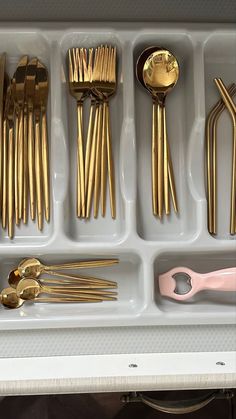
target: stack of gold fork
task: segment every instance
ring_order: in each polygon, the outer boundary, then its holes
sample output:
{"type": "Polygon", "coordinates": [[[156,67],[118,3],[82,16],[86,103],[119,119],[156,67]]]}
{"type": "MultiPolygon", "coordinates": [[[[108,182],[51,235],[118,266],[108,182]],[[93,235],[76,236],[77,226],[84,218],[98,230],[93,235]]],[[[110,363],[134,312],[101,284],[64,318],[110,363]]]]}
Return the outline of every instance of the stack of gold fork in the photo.
{"type": "Polygon", "coordinates": [[[92,200],[94,217],[97,218],[99,210],[99,200],[101,207],[101,214],[104,218],[106,211],[106,199],[107,177],[109,186],[111,214],[112,218],[116,218],[115,179],[113,156],[112,149],[109,104],[109,98],[116,92],[116,47],[105,45],[101,45],[94,49],[92,48],[73,48],[68,50],[69,66],[69,90],[71,95],[76,99],[77,105],[77,126],[78,130],[77,143],[77,216],[83,218],[89,218],[91,213],[92,200]],[[91,97],[91,103],[87,133],[83,131],[83,107],[85,99],[91,97]],[[86,151],[85,148],[85,135],[86,137],[86,151]]]}
{"type": "Polygon", "coordinates": [[[14,222],[19,226],[21,221],[26,225],[28,221],[28,206],[30,206],[30,216],[33,221],[37,215],[38,228],[42,231],[44,214],[48,223],[50,219],[50,200],[49,177],[47,121],[46,113],[48,94],[48,73],[46,67],[36,58],[31,59],[26,55],[21,58],[11,81],[6,73],[6,53],[0,57],[0,85],[1,117],[0,121],[2,133],[0,152],[0,186],[2,225],[4,229],[8,226],[8,234],[11,239],[14,235],[14,222]]]}

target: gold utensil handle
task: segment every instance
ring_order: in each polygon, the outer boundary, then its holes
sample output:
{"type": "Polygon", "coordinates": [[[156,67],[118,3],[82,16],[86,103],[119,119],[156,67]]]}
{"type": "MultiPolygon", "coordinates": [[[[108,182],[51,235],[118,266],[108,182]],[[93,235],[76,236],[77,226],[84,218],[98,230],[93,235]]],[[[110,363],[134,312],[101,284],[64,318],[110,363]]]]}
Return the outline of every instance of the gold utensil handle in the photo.
{"type": "Polygon", "coordinates": [[[34,140],[34,136],[33,115],[33,109],[29,109],[28,116],[28,160],[29,180],[29,184],[30,206],[30,211],[31,219],[34,220],[35,218],[36,209],[35,200],[35,159],[34,146],[35,148],[34,140]]]}
{"type": "Polygon", "coordinates": [[[78,286],[65,284],[64,286],[51,286],[43,285],[44,290],[45,289],[50,289],[51,292],[62,293],[62,294],[81,295],[85,295],[87,296],[92,294],[94,296],[117,296],[117,291],[99,290],[95,288],[93,289],[85,288],[78,286]]]}
{"type": "Polygon", "coordinates": [[[35,167],[36,177],[35,175],[36,181],[36,189],[37,215],[38,227],[40,231],[42,230],[43,226],[43,213],[42,192],[42,187],[41,183],[42,181],[41,177],[42,177],[41,160],[41,156],[40,135],[40,121],[36,119],[35,126],[35,167]]]}
{"type": "MultiPolygon", "coordinates": [[[[89,292],[75,291],[69,291],[57,289],[57,287],[54,288],[46,286],[41,286],[40,294],[41,293],[45,293],[51,295],[58,295],[70,297],[86,297],[90,298],[94,300],[99,300],[103,297],[101,296],[93,294],[95,293],[90,294],[89,292]]],[[[102,298],[108,300],[112,300],[116,297],[110,296],[106,296],[106,295],[102,298]]]]}
{"type": "Polygon", "coordinates": [[[95,117],[94,124],[93,136],[91,150],[91,156],[89,164],[88,184],[88,188],[86,204],[86,218],[89,218],[90,216],[92,200],[92,196],[94,184],[95,167],[96,151],[97,132],[98,128],[98,123],[99,107],[100,106],[96,105],[95,117]]]}
{"type": "Polygon", "coordinates": [[[158,136],[158,177],[157,181],[158,187],[158,216],[161,220],[162,217],[163,207],[163,189],[164,169],[163,164],[164,158],[163,151],[164,153],[163,136],[163,127],[162,108],[161,106],[158,102],[157,107],[158,131],[157,138],[158,136]]]}
{"type": "Polygon", "coordinates": [[[93,135],[93,126],[95,109],[95,105],[96,105],[94,100],[92,100],[91,103],[89,118],[89,122],[87,136],[86,147],[85,166],[85,196],[87,196],[88,186],[89,170],[89,166],[91,155],[91,151],[93,135]]]}
{"type": "Polygon", "coordinates": [[[72,269],[91,268],[104,267],[111,266],[120,262],[119,261],[118,259],[102,259],[100,260],[94,260],[86,261],[76,262],[61,264],[46,266],[44,266],[43,271],[49,271],[47,270],[53,271],[67,269],[72,269]]]}
{"type": "Polygon", "coordinates": [[[24,147],[23,151],[24,157],[24,163],[23,170],[24,168],[23,188],[23,223],[26,224],[28,220],[28,124],[27,105],[24,110],[24,137],[23,135],[24,141],[24,147]]]}
{"type": "Polygon", "coordinates": [[[7,184],[7,177],[8,179],[7,172],[8,155],[7,150],[7,121],[8,120],[4,119],[3,124],[3,143],[2,147],[3,151],[3,189],[2,208],[2,225],[3,229],[5,229],[7,225],[7,189],[8,191],[7,184]]]}
{"type": "Polygon", "coordinates": [[[152,164],[152,203],[153,215],[158,215],[158,195],[157,193],[158,189],[157,185],[158,171],[158,151],[157,130],[157,104],[155,100],[153,100],[152,111],[152,164]]]}
{"type": "Polygon", "coordinates": [[[24,169],[24,115],[23,108],[20,108],[19,114],[18,143],[18,173],[19,171],[18,179],[18,183],[19,203],[19,219],[22,219],[23,209],[23,189],[24,169]]]}
{"type": "Polygon", "coordinates": [[[103,111],[103,104],[101,103],[99,104],[98,119],[97,135],[96,146],[96,151],[95,170],[95,174],[94,195],[94,218],[98,218],[99,200],[100,185],[101,175],[101,158],[102,138],[102,131],[103,111]]]}
{"type": "Polygon", "coordinates": [[[163,159],[164,157],[163,167],[164,173],[163,171],[164,181],[164,195],[165,211],[166,215],[169,215],[170,213],[169,191],[168,174],[168,150],[167,135],[166,116],[166,112],[164,103],[161,109],[162,118],[163,134],[163,159]]]}
{"type": "Polygon", "coordinates": [[[236,202],[236,116],[235,118],[235,122],[233,128],[233,144],[232,163],[232,182],[231,191],[232,189],[231,198],[231,208],[230,227],[230,234],[232,234],[232,235],[236,233],[236,208],[235,210],[236,202]]]}
{"type": "Polygon", "coordinates": [[[103,287],[103,285],[113,287],[117,287],[117,283],[113,281],[106,280],[104,279],[87,276],[81,276],[70,274],[63,273],[56,271],[47,270],[47,274],[63,278],[63,279],[59,280],[61,279],[55,280],[61,283],[67,282],[70,283],[76,283],[78,282],[86,284],[86,283],[91,284],[98,286],[101,284],[103,287]]]}
{"type": "Polygon", "coordinates": [[[43,184],[44,200],[45,218],[48,223],[50,220],[50,194],[49,173],[49,156],[48,143],[47,122],[47,118],[46,111],[43,111],[42,114],[42,164],[43,184]]]}
{"type": "Polygon", "coordinates": [[[83,104],[79,103],[77,105],[77,127],[78,131],[77,140],[77,175],[77,185],[79,185],[79,189],[77,190],[77,194],[79,195],[80,192],[80,199],[78,195],[77,201],[77,213],[78,217],[83,216],[81,217],[85,217],[85,181],[84,162],[83,139],[83,133],[82,129],[83,119],[83,104]]]}
{"type": "Polygon", "coordinates": [[[106,211],[106,197],[107,177],[107,144],[106,117],[106,104],[104,101],[103,105],[103,109],[102,128],[102,139],[101,160],[101,213],[103,217],[105,217],[106,211]]]}
{"type": "Polygon", "coordinates": [[[71,286],[79,286],[79,288],[84,289],[98,289],[117,288],[114,286],[109,286],[109,284],[98,283],[94,283],[89,281],[87,282],[78,280],[80,279],[78,278],[77,280],[57,279],[48,278],[39,279],[41,284],[50,286],[54,284],[57,285],[66,286],[70,285],[71,286]]]}
{"type": "Polygon", "coordinates": [[[95,299],[80,297],[82,298],[76,297],[70,297],[72,298],[66,297],[50,297],[46,298],[38,297],[34,299],[33,302],[44,303],[96,303],[101,302],[104,300],[102,299],[103,298],[94,300],[95,299]]]}
{"type": "Polygon", "coordinates": [[[14,234],[14,134],[13,127],[9,127],[8,140],[8,234],[11,240],[13,238],[14,234]]]}
{"type": "Polygon", "coordinates": [[[114,220],[116,217],[116,206],[115,185],[115,179],[114,164],[112,148],[111,136],[110,115],[109,108],[109,104],[110,103],[106,102],[106,111],[107,133],[107,156],[108,178],[110,196],[110,199],[111,215],[114,220]]]}
{"type": "Polygon", "coordinates": [[[19,114],[18,110],[16,110],[15,129],[15,145],[14,162],[15,160],[14,169],[14,192],[15,198],[14,196],[15,208],[15,219],[16,225],[19,225],[19,200],[18,173],[18,156],[19,136],[19,114]]]}
{"type": "Polygon", "coordinates": [[[170,190],[171,195],[174,209],[175,213],[178,213],[178,205],[176,189],[175,185],[174,174],[173,170],[172,161],[169,144],[167,139],[167,143],[168,161],[168,175],[170,190]]]}

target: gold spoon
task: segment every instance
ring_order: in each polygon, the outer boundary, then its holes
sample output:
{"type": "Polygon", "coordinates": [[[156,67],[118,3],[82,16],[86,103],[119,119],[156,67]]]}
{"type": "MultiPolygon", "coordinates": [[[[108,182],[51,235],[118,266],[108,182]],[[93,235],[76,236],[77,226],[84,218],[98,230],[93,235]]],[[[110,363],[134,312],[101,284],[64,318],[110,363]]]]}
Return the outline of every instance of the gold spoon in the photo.
{"type": "MultiPolygon", "coordinates": [[[[64,278],[62,279],[43,278],[39,280],[43,284],[56,284],[61,285],[65,284],[67,285],[71,284],[83,286],[83,288],[88,288],[86,287],[93,288],[117,288],[117,282],[100,279],[98,279],[91,277],[84,277],[86,276],[81,277],[74,275],[69,275],[57,272],[48,271],[47,273],[50,274],[64,278]]],[[[24,278],[23,276],[20,276],[18,269],[13,269],[8,275],[8,283],[12,288],[16,288],[20,280],[24,278]]]]}
{"type": "Polygon", "coordinates": [[[111,300],[115,300],[117,299],[113,296],[117,294],[108,291],[104,292],[101,291],[79,290],[78,286],[77,289],[74,288],[66,290],[66,287],[50,287],[41,285],[38,281],[32,278],[26,278],[28,279],[23,279],[19,282],[17,286],[16,291],[18,297],[24,300],[33,300],[41,294],[58,295],[70,297],[78,296],[79,297],[87,297],[94,300],[99,299],[107,300],[107,301],[111,300]]]}
{"type": "MultiPolygon", "coordinates": [[[[120,261],[117,259],[110,259],[92,260],[76,262],[62,264],[52,265],[47,266],[41,263],[38,259],[34,258],[29,258],[21,261],[18,267],[18,270],[21,277],[37,277],[44,272],[70,269],[92,268],[99,267],[111,266],[118,263],[120,261]]],[[[49,273],[52,274],[52,272],[49,273]]]]}
{"type": "MultiPolygon", "coordinates": [[[[0,295],[0,301],[4,307],[11,309],[15,309],[21,307],[25,302],[26,301],[18,297],[15,289],[10,287],[3,289],[0,295]]],[[[91,298],[91,299],[86,298],[74,297],[50,297],[46,298],[37,298],[33,300],[33,302],[48,303],[83,303],[81,302],[87,303],[91,302],[94,303],[101,302],[103,301],[102,297],[100,300],[98,299],[95,300],[91,298]]]]}
{"type": "MultiPolygon", "coordinates": [[[[162,219],[163,203],[163,185],[164,187],[164,195],[165,211],[167,215],[170,213],[168,175],[168,155],[169,151],[168,148],[166,122],[165,103],[166,96],[173,88],[177,83],[179,76],[179,66],[177,60],[171,52],[165,49],[160,48],[149,55],[144,64],[143,69],[143,80],[146,87],[154,98],[156,98],[157,103],[158,125],[158,175],[157,179],[158,189],[158,216],[162,219]]],[[[176,212],[178,211],[176,203],[173,206],[176,212]]]]}
{"type": "MultiPolygon", "coordinates": [[[[117,295],[117,292],[107,291],[107,288],[111,288],[106,284],[92,284],[84,282],[80,283],[79,281],[75,282],[53,279],[49,278],[43,279],[28,278],[30,277],[24,278],[20,277],[17,270],[16,271],[12,270],[8,276],[8,282],[11,288],[16,289],[18,285],[21,281],[25,281],[27,279],[31,279],[35,280],[39,284],[46,287],[49,286],[51,290],[55,291],[59,291],[63,293],[77,294],[78,292],[85,293],[92,293],[98,295],[117,295]],[[48,284],[55,284],[59,286],[52,286],[48,284]],[[104,289],[104,291],[99,291],[99,289],[104,289]]],[[[110,287],[113,288],[115,287],[110,287]]]]}

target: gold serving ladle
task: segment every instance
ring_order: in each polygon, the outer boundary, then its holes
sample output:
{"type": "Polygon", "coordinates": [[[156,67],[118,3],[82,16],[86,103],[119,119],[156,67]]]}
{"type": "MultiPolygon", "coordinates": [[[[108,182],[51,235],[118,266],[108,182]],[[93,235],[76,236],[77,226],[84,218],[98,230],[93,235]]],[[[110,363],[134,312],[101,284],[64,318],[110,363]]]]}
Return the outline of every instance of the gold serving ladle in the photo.
{"type": "Polygon", "coordinates": [[[37,277],[43,273],[50,271],[50,274],[52,274],[52,271],[63,270],[68,270],[86,268],[107,267],[119,263],[119,259],[111,259],[91,260],[76,262],[60,264],[52,265],[45,265],[41,263],[38,259],[34,258],[29,258],[21,261],[17,269],[18,269],[19,273],[21,277],[37,277]]]}
{"type": "MultiPolygon", "coordinates": [[[[82,276],[84,277],[73,275],[68,275],[64,273],[54,272],[48,271],[47,273],[51,275],[55,275],[64,279],[44,278],[40,278],[40,282],[43,284],[53,284],[64,285],[62,284],[69,285],[78,285],[84,288],[117,288],[117,282],[102,279],[98,279],[93,277],[82,276]]],[[[21,276],[17,268],[10,271],[8,275],[8,283],[12,288],[16,288],[19,281],[25,277],[21,276]]]]}
{"type": "Polygon", "coordinates": [[[105,291],[85,290],[81,290],[77,287],[78,288],[72,287],[67,287],[67,291],[65,287],[50,287],[41,285],[38,281],[32,278],[27,278],[21,280],[18,284],[16,290],[17,296],[25,300],[33,300],[41,294],[58,295],[70,297],[74,297],[74,296],[87,298],[96,300],[101,298],[107,301],[111,300],[116,300],[115,295],[117,294],[114,292],[105,291]]]}
{"type": "MultiPolygon", "coordinates": [[[[159,218],[162,218],[163,206],[163,185],[164,187],[164,195],[165,211],[167,215],[170,213],[169,192],[169,188],[168,181],[170,169],[168,167],[168,159],[170,167],[171,165],[170,153],[168,145],[166,122],[165,103],[166,95],[171,91],[178,81],[179,75],[179,66],[177,60],[171,52],[163,48],[158,48],[148,56],[143,66],[143,81],[147,89],[156,100],[158,120],[158,136],[157,153],[158,157],[157,172],[157,188],[158,214],[159,218]]],[[[172,189],[172,196],[175,196],[173,203],[175,212],[178,212],[176,195],[174,185],[170,183],[170,189],[172,189]]]]}
{"type": "MultiPolygon", "coordinates": [[[[0,301],[4,307],[11,309],[13,309],[20,308],[25,302],[26,301],[18,297],[15,289],[10,287],[3,289],[0,295],[0,301]]],[[[102,297],[101,299],[95,299],[97,300],[92,299],[76,297],[50,297],[46,298],[37,298],[33,300],[33,302],[46,303],[94,303],[101,302],[103,301],[102,297]]]]}

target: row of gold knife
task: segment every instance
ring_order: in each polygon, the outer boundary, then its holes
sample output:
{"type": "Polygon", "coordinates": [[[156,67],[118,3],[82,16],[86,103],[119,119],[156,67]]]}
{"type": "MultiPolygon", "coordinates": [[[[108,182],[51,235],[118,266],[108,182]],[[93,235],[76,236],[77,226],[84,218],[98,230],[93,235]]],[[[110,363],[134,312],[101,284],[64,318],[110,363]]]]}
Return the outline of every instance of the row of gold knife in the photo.
{"type": "Polygon", "coordinates": [[[50,195],[48,149],[47,118],[47,104],[49,87],[47,70],[43,63],[37,58],[30,59],[26,54],[20,60],[11,80],[6,71],[6,56],[4,52],[0,57],[0,158],[0,188],[2,228],[8,227],[8,234],[10,238],[14,238],[14,223],[19,226],[21,221],[26,225],[28,221],[28,210],[30,206],[30,217],[34,221],[37,213],[38,229],[42,231],[44,215],[48,223],[50,219],[50,195]]]}

